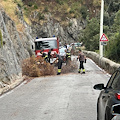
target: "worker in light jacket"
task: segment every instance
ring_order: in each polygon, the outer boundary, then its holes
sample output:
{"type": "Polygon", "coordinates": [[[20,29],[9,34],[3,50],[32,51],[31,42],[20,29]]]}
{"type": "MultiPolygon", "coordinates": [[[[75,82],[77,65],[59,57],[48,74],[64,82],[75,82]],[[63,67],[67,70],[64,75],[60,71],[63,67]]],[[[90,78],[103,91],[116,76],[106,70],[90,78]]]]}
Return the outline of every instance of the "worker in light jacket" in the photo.
{"type": "Polygon", "coordinates": [[[86,63],[86,58],[84,54],[81,50],[82,49],[79,49],[79,53],[77,59],[79,59],[80,63],[80,64],[79,68],[78,73],[80,73],[82,68],[82,73],[85,74],[85,69],[83,64],[84,64],[85,61],[86,63]]]}

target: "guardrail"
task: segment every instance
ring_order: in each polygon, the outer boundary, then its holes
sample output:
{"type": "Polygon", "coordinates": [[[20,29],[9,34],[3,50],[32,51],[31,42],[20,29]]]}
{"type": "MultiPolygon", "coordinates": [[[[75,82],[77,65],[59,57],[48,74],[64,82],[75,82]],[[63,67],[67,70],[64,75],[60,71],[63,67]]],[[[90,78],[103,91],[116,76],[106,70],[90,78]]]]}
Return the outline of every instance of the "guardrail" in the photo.
{"type": "Polygon", "coordinates": [[[99,66],[106,71],[111,74],[117,69],[120,67],[120,64],[114,62],[109,59],[108,59],[104,57],[100,57],[99,54],[96,53],[91,51],[83,51],[86,56],[87,57],[91,59],[99,66]]]}

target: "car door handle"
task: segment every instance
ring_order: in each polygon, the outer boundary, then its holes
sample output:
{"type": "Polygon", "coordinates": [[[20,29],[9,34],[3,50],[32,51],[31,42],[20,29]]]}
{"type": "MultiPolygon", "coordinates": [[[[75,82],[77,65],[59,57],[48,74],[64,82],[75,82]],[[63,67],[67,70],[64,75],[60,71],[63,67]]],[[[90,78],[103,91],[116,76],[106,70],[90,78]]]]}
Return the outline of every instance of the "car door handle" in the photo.
{"type": "Polygon", "coordinates": [[[106,98],[104,97],[106,96],[102,96],[102,99],[106,98]]]}
{"type": "Polygon", "coordinates": [[[108,95],[108,99],[110,96],[111,95],[108,95]]]}

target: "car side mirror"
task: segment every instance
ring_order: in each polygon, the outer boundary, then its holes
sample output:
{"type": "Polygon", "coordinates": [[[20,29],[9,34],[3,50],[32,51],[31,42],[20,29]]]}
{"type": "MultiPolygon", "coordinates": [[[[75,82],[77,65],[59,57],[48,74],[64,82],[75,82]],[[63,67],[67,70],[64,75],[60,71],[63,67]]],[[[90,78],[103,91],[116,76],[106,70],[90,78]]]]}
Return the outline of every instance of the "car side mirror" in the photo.
{"type": "Polygon", "coordinates": [[[111,111],[112,115],[120,115],[120,104],[116,104],[112,106],[111,111]]]}
{"type": "Polygon", "coordinates": [[[93,88],[97,90],[101,90],[105,88],[104,85],[105,84],[96,84],[96,86],[95,84],[93,88]]]}

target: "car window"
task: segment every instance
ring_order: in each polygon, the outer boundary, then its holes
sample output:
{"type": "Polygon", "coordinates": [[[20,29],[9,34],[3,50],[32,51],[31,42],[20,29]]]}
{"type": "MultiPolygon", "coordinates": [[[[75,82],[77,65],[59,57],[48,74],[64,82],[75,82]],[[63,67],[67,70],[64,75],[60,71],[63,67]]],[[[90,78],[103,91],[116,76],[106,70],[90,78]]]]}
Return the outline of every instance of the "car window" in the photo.
{"type": "Polygon", "coordinates": [[[111,88],[111,86],[115,77],[118,75],[118,71],[117,71],[115,72],[114,72],[110,78],[110,79],[107,84],[106,88],[111,88]]]}
{"type": "Polygon", "coordinates": [[[110,86],[114,89],[120,89],[120,72],[118,72],[114,79],[112,85],[110,86]]]}

